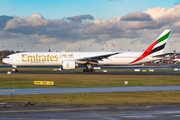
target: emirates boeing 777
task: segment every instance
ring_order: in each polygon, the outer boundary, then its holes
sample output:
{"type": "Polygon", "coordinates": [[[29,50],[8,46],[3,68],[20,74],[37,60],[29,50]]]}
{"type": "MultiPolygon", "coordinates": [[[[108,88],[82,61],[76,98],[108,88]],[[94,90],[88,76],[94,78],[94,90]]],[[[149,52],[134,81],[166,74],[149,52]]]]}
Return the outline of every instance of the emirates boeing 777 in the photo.
{"type": "MultiPolygon", "coordinates": [[[[82,70],[85,72],[94,72],[93,65],[110,65],[110,66],[114,65],[118,66],[125,65],[134,65],[148,62],[161,59],[165,57],[166,53],[163,52],[169,36],[170,34],[170,30],[164,30],[159,36],[145,51],[141,52],[27,52],[17,53],[6,56],[3,60],[3,62],[12,65],[12,67],[17,68],[17,66],[60,66],[62,70],[74,69],[79,66],[82,65],[86,66],[86,69],[82,70]]],[[[16,68],[16,72],[18,71],[16,68]]]]}

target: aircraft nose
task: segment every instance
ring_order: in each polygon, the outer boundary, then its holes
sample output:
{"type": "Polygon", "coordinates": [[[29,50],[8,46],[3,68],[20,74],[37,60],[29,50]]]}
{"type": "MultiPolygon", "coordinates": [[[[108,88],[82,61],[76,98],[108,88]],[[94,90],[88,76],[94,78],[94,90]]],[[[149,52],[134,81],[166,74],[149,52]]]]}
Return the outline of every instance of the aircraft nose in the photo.
{"type": "Polygon", "coordinates": [[[5,58],[1,61],[6,64],[7,64],[7,59],[5,58]]]}

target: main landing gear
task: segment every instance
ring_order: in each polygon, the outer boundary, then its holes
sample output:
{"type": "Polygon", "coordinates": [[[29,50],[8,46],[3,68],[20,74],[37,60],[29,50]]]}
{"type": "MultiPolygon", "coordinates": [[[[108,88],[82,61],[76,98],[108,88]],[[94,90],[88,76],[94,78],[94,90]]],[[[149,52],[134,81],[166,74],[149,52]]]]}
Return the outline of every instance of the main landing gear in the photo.
{"type": "Polygon", "coordinates": [[[86,65],[86,69],[83,70],[83,72],[95,72],[95,69],[93,69],[92,65],[89,63],[84,64],[86,65]]]}

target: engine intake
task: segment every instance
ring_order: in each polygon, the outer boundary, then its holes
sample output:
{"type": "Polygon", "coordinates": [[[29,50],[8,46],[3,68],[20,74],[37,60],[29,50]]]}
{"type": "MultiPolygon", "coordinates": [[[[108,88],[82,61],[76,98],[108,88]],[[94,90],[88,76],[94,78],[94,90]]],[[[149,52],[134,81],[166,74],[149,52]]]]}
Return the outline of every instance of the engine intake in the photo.
{"type": "Polygon", "coordinates": [[[64,60],[66,61],[62,61],[62,69],[66,70],[75,69],[76,65],[75,61],[69,60],[64,60]]]}

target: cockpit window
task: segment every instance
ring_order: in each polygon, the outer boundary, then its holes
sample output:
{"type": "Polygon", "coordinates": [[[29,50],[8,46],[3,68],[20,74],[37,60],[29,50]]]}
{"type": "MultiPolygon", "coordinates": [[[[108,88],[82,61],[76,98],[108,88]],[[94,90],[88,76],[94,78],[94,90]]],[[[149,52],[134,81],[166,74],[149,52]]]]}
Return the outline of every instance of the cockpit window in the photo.
{"type": "Polygon", "coordinates": [[[4,57],[7,58],[9,58],[9,56],[4,57]]]}

